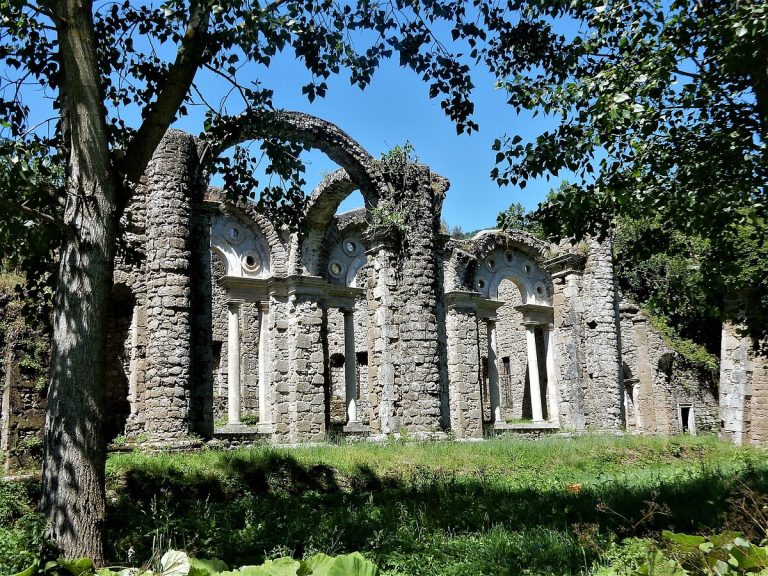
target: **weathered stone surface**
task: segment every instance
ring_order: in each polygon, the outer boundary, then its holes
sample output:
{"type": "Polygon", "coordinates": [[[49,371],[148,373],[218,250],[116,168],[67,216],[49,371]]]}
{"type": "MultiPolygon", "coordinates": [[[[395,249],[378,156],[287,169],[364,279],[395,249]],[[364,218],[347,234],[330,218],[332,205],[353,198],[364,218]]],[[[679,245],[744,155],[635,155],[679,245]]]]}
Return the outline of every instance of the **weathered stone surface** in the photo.
{"type": "MultiPolygon", "coordinates": [[[[448,182],[421,165],[378,162],[339,128],[303,114],[277,113],[273,127],[289,138],[324,151],[343,168],[325,178],[310,199],[301,230],[293,233],[272,224],[249,203],[229,204],[219,190],[208,189],[198,161],[199,142],[187,134],[171,130],[159,147],[128,208],[124,225],[134,252],[119,255],[115,264],[115,287],[110,319],[108,393],[112,433],[148,439],[156,446],[169,441],[187,442],[189,434],[210,438],[214,421],[228,412],[228,301],[238,301],[238,338],[230,341],[239,348],[241,418],[260,419],[253,435],[279,443],[320,442],[331,431],[377,436],[404,431],[432,439],[449,430],[456,437],[476,437],[510,428],[506,421],[532,418],[540,404],[541,420],[530,425],[536,430],[628,429],[643,433],[672,434],[681,432],[680,407],[691,406],[698,431],[717,426],[710,380],[698,378],[636,311],[624,307],[621,317],[609,242],[551,246],[524,232],[483,231],[468,241],[449,239],[440,231],[441,209],[448,182]],[[362,191],[365,207],[336,215],[339,204],[356,188],[362,191]],[[495,326],[497,365],[490,366],[489,322],[495,326]],[[499,373],[499,414],[494,413],[492,375],[499,373]],[[354,398],[358,419],[348,423],[347,404],[354,398]],[[530,383],[538,371],[539,389],[530,383]]],[[[741,442],[768,441],[768,371],[734,327],[726,327],[723,340],[721,402],[726,434],[741,442]]],[[[6,385],[3,397],[3,439],[20,416],[37,425],[41,420],[19,389],[6,385]]],[[[259,127],[247,124],[233,139],[259,136],[259,127]]],[[[221,440],[231,445],[247,441],[240,436],[221,440]]]]}

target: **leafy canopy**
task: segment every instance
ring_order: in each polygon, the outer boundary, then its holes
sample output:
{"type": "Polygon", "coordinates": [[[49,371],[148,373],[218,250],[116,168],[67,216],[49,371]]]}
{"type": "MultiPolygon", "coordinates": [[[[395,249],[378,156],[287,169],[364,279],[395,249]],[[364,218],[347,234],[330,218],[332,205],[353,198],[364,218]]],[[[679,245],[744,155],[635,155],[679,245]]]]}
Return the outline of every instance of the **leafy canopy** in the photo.
{"type": "MultiPolygon", "coordinates": [[[[623,0],[533,2],[523,11],[532,28],[540,30],[541,44],[530,49],[538,54],[533,58],[521,48],[487,54],[512,107],[540,112],[555,126],[528,143],[513,134],[496,140],[497,165],[491,173],[500,185],[524,185],[532,178],[570,172],[575,183],[561,188],[540,207],[537,216],[548,234],[563,237],[605,233],[619,216],[626,227],[630,219],[649,219],[669,232],[677,231],[694,243],[706,238],[709,247],[701,257],[701,281],[696,304],[706,308],[726,295],[743,300],[753,334],[765,334],[768,316],[764,267],[758,262],[766,257],[765,201],[766,197],[766,135],[768,128],[768,9],[763,2],[714,0],[696,2],[689,0],[628,2],[623,0]]],[[[648,263],[638,262],[634,276],[651,271],[648,263]]],[[[670,293],[666,288],[655,295],[659,299],[670,293]]],[[[657,259],[668,253],[663,250],[651,256],[657,259]]]]}

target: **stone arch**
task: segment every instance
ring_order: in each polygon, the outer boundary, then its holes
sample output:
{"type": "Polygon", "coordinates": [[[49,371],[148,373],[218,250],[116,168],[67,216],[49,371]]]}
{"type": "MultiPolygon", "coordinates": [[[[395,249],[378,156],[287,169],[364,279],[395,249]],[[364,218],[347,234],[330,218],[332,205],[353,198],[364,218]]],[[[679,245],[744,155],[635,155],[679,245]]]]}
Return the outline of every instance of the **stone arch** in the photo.
{"type": "Polygon", "coordinates": [[[277,111],[269,114],[246,115],[233,119],[225,136],[216,150],[217,154],[240,142],[268,137],[279,137],[322,151],[342,168],[325,177],[309,199],[304,220],[303,238],[296,240],[296,244],[291,246],[289,268],[293,272],[317,275],[319,263],[318,255],[325,233],[340,203],[355,190],[360,190],[367,209],[375,207],[388,186],[376,160],[357,142],[335,124],[304,113],[291,111],[277,111]]]}
{"type": "Polygon", "coordinates": [[[472,272],[467,278],[469,286],[488,298],[497,299],[499,286],[503,280],[511,280],[520,290],[524,304],[552,305],[552,287],[550,275],[540,265],[549,248],[547,244],[522,231],[503,232],[498,230],[489,230],[478,233],[471,241],[472,251],[475,261],[472,272]]]}
{"type": "Polygon", "coordinates": [[[206,197],[208,201],[217,203],[219,207],[212,219],[211,242],[211,249],[219,255],[227,267],[227,273],[231,273],[231,267],[236,264],[235,259],[248,258],[243,250],[238,250],[237,245],[228,241],[222,230],[229,221],[234,225],[247,226],[248,230],[243,230],[244,233],[252,235],[251,241],[255,243],[255,250],[263,260],[269,264],[265,274],[261,273],[256,275],[260,277],[273,276],[283,277],[287,275],[288,267],[286,250],[273,224],[263,215],[257,211],[254,205],[246,201],[241,201],[234,204],[227,202],[220,190],[210,189],[206,197]]]}
{"type": "Polygon", "coordinates": [[[280,110],[276,112],[247,114],[234,118],[228,123],[226,133],[215,150],[218,154],[230,147],[245,141],[275,137],[299,143],[308,148],[318,149],[343,168],[361,192],[367,205],[375,206],[382,192],[386,187],[386,181],[375,159],[355,140],[335,124],[302,112],[280,110]]]}

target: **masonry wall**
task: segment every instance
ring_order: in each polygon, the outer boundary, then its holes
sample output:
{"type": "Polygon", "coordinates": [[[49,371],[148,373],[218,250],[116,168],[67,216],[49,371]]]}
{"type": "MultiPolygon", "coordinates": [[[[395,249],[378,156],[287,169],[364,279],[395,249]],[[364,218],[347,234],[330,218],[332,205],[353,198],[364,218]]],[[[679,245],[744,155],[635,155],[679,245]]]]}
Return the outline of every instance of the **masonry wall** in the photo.
{"type": "Polygon", "coordinates": [[[20,304],[12,295],[0,293],[0,379],[0,450],[6,455],[1,464],[6,473],[39,467],[42,456],[42,442],[45,417],[47,384],[49,375],[47,369],[50,353],[50,339],[44,327],[38,329],[28,326],[21,315],[20,304]]]}
{"type": "Polygon", "coordinates": [[[670,435],[683,433],[684,427],[681,418],[681,408],[689,407],[693,412],[695,424],[691,432],[712,432],[718,430],[717,374],[704,367],[695,365],[676,352],[643,313],[629,303],[623,303],[621,309],[622,358],[624,365],[625,392],[627,396],[627,430],[634,433],[670,435]]]}
{"type": "Polygon", "coordinates": [[[481,398],[481,378],[480,345],[478,331],[478,320],[473,308],[448,305],[446,316],[447,354],[447,367],[449,384],[450,414],[450,428],[458,438],[478,438],[483,436],[483,416],[481,398]]]}
{"type": "Polygon", "coordinates": [[[623,427],[623,383],[620,360],[621,356],[617,296],[610,241],[599,242],[590,239],[579,295],[581,315],[581,329],[583,353],[582,384],[583,393],[580,408],[586,427],[599,430],[615,430],[623,427]]]}
{"type": "MultiPolygon", "coordinates": [[[[503,419],[514,419],[531,418],[531,403],[529,386],[526,329],[523,325],[523,314],[514,308],[523,303],[519,288],[511,280],[503,280],[499,286],[497,299],[506,303],[497,311],[497,352],[501,392],[502,412],[503,419]]],[[[546,371],[540,374],[545,377],[546,371]]]]}
{"type": "MultiPolygon", "coordinates": [[[[719,395],[721,430],[721,436],[739,445],[764,443],[768,441],[768,358],[758,353],[760,346],[747,334],[745,325],[735,322],[725,322],[723,326],[721,349],[720,384],[719,395]]],[[[732,302],[728,304],[731,314],[738,315],[738,302],[732,302]]]]}

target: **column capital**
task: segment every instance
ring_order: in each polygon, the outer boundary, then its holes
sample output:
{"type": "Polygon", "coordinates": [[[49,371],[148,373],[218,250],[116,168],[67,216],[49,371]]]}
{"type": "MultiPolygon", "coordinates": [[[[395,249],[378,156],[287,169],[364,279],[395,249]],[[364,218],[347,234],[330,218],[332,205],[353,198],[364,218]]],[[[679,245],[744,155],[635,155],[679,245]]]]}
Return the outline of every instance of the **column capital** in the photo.
{"type": "Polygon", "coordinates": [[[344,316],[346,317],[351,316],[353,315],[355,311],[355,307],[342,307],[341,310],[344,316]]]}
{"type": "Polygon", "coordinates": [[[226,305],[232,307],[238,307],[245,302],[244,301],[243,299],[233,298],[229,298],[225,300],[226,305]]]}
{"type": "Polygon", "coordinates": [[[541,323],[536,321],[530,320],[526,320],[522,322],[522,325],[528,329],[534,329],[539,326],[543,326],[545,325],[541,323]]]}
{"type": "Polygon", "coordinates": [[[270,304],[269,300],[260,300],[258,303],[258,307],[260,311],[264,312],[269,310],[270,306],[270,304]]]}

